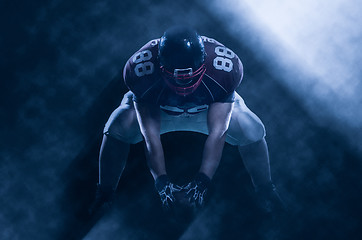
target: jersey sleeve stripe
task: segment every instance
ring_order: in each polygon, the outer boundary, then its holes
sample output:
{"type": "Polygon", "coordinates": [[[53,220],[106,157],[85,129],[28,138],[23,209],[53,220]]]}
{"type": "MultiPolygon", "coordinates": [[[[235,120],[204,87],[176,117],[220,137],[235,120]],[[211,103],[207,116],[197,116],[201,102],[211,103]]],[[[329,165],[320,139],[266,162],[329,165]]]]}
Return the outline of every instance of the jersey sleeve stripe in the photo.
{"type": "Polygon", "coordinates": [[[222,84],[221,86],[217,81],[207,74],[205,73],[206,76],[213,81],[223,90],[227,93],[229,92],[223,87],[222,88],[222,84]]]}
{"type": "Polygon", "coordinates": [[[158,96],[157,99],[156,103],[158,103],[160,98],[166,87],[166,85],[164,86],[163,87],[158,96]]]}
{"type": "Polygon", "coordinates": [[[203,80],[202,82],[203,84],[210,94],[213,101],[215,101],[214,97],[212,93],[205,83],[204,82],[203,80]]]}
{"type": "Polygon", "coordinates": [[[161,81],[162,80],[160,80],[156,81],[153,85],[150,85],[152,86],[148,88],[141,96],[141,98],[143,98],[145,94],[149,91],[161,81]]]}

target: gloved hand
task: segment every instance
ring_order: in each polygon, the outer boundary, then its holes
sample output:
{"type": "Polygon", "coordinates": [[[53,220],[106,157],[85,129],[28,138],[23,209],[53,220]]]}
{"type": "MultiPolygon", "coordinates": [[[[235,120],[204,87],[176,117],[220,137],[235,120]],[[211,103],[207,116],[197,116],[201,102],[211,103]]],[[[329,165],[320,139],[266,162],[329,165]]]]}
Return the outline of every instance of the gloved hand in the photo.
{"type": "Polygon", "coordinates": [[[162,205],[165,210],[170,210],[168,209],[172,208],[175,203],[175,198],[174,194],[175,192],[179,192],[182,190],[181,187],[170,182],[168,176],[166,175],[160,175],[155,181],[155,187],[160,197],[162,204],[162,205]]]}
{"type": "Polygon", "coordinates": [[[188,201],[190,205],[199,208],[204,204],[205,196],[208,188],[210,184],[211,180],[209,177],[202,173],[198,173],[195,177],[194,180],[189,183],[185,186],[183,186],[183,191],[185,191],[185,197],[188,201]]]}

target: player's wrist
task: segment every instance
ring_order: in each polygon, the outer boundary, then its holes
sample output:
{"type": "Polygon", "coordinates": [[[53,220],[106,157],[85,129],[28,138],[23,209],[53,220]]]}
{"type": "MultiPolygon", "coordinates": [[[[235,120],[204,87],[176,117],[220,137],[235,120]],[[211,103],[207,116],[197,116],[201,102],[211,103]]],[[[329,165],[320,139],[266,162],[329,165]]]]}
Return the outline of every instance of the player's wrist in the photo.
{"type": "Polygon", "coordinates": [[[170,184],[170,182],[169,178],[167,174],[163,174],[159,176],[155,179],[155,187],[158,192],[162,191],[164,189],[166,185],[170,184]]]}
{"type": "Polygon", "coordinates": [[[206,174],[202,172],[199,172],[195,175],[194,180],[202,189],[205,189],[209,187],[211,182],[211,178],[206,175],[206,174]]]}

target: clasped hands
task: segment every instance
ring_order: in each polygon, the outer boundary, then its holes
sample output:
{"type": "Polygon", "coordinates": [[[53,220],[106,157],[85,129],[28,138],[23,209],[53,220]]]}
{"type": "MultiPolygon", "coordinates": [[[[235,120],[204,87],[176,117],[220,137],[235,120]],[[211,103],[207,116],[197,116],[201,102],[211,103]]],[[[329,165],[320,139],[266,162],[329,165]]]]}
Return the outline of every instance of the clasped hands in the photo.
{"type": "Polygon", "coordinates": [[[204,203],[207,190],[211,181],[209,177],[202,173],[198,173],[191,182],[183,186],[179,186],[172,183],[169,179],[167,175],[162,175],[157,178],[155,182],[155,187],[160,197],[162,205],[165,210],[168,210],[172,208],[177,204],[185,205],[191,207],[197,208],[201,208],[204,203]]]}

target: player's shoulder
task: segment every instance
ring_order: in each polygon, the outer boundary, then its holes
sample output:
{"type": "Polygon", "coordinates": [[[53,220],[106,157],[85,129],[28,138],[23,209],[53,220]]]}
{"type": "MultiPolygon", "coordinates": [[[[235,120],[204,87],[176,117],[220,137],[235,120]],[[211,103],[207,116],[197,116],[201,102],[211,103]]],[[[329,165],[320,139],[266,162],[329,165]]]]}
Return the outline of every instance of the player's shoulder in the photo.
{"type": "Polygon", "coordinates": [[[157,60],[159,39],[154,39],[152,40],[151,40],[144,45],[138,50],[128,59],[127,64],[134,65],[136,65],[140,63],[149,62],[156,63],[157,60]]]}
{"type": "Polygon", "coordinates": [[[210,37],[205,36],[201,36],[201,40],[202,39],[205,46],[207,45],[209,45],[207,46],[212,45],[210,46],[215,45],[213,46],[218,45],[224,45],[215,39],[210,37]]]}
{"type": "Polygon", "coordinates": [[[158,49],[159,39],[153,39],[148,42],[144,45],[131,56],[126,63],[123,72],[123,77],[126,84],[131,91],[137,95],[142,95],[145,90],[152,84],[159,79],[158,73],[159,75],[158,49]]]}
{"type": "Polygon", "coordinates": [[[238,87],[241,82],[243,75],[243,67],[242,63],[240,59],[234,51],[227,47],[223,44],[216,40],[202,35],[202,39],[204,43],[206,56],[205,60],[206,70],[205,76],[212,81],[216,82],[229,92],[233,91],[238,87]]]}

